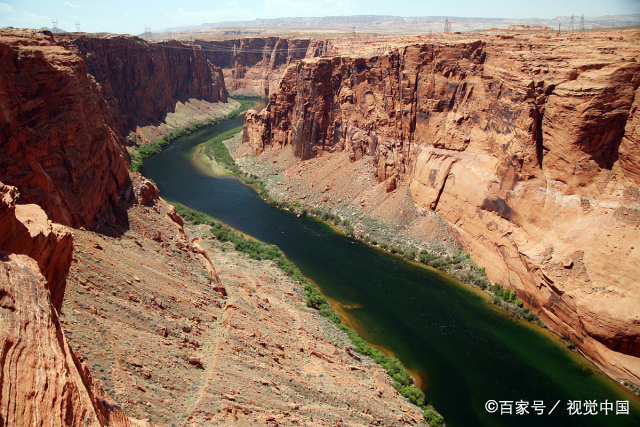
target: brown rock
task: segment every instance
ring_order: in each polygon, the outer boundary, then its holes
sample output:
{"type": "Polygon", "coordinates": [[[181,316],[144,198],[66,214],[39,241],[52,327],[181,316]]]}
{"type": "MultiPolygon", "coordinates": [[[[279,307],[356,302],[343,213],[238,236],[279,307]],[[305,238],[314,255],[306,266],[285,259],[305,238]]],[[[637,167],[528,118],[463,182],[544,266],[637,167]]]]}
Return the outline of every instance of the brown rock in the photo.
{"type": "Polygon", "coordinates": [[[100,85],[105,98],[115,107],[114,115],[117,122],[117,130],[123,135],[141,122],[156,122],[169,110],[175,108],[176,100],[184,96],[201,99],[211,102],[227,102],[227,92],[223,84],[224,80],[221,70],[210,63],[198,46],[187,45],[174,40],[166,43],[149,43],[137,37],[126,35],[103,34],[99,36],[69,35],[63,36],[57,35],[60,44],[74,52],[84,60],[87,70],[100,85]],[[132,60],[122,61],[124,55],[132,60]]]}
{"type": "Polygon", "coordinates": [[[640,55],[640,47],[616,40],[571,38],[572,50],[565,49],[565,42],[541,36],[526,39],[532,48],[526,52],[520,49],[523,37],[515,36],[442,43],[400,43],[385,56],[373,52],[351,58],[346,55],[301,60],[288,66],[265,111],[246,116],[243,139],[258,155],[270,146],[276,149],[290,144],[299,160],[313,159],[326,151],[344,151],[352,162],[370,156],[377,181],[388,190],[408,185],[414,202],[421,209],[434,211],[447,221],[457,243],[471,253],[476,264],[486,266],[489,279],[517,290],[524,302],[559,334],[581,337],[577,347],[612,376],[640,383],[640,325],[631,314],[640,303],[640,291],[628,284],[640,282],[640,257],[617,250],[640,240],[640,234],[628,219],[634,215],[607,215],[616,208],[637,209],[621,193],[640,186],[640,127],[638,120],[640,63],[630,60],[640,55]],[[582,250],[583,260],[565,268],[563,283],[548,287],[541,272],[547,247],[555,247],[554,261],[564,266],[563,258],[582,250]],[[595,287],[614,288],[608,299],[594,299],[586,290],[595,287]],[[616,230],[609,240],[600,236],[602,230],[616,230]],[[581,199],[589,200],[593,209],[584,210],[581,199]],[[628,224],[623,232],[616,224],[628,224]]]}
{"type": "Polygon", "coordinates": [[[133,366],[138,367],[142,367],[143,365],[140,359],[136,357],[132,357],[127,360],[127,363],[133,366]]]}
{"type": "Polygon", "coordinates": [[[53,221],[77,227],[98,226],[114,218],[113,210],[125,193],[129,184],[127,154],[114,130],[113,112],[109,110],[95,81],[89,76],[84,60],[69,50],[58,45],[50,32],[13,30],[0,34],[0,90],[4,114],[0,118],[0,179],[6,183],[19,186],[23,201],[40,205],[53,221]],[[23,125],[35,117],[39,118],[27,127],[23,125]]]}
{"type": "Polygon", "coordinates": [[[50,222],[42,209],[34,205],[16,205],[15,201],[18,197],[18,193],[15,187],[8,186],[0,182],[0,250],[18,254],[24,254],[36,260],[40,270],[47,280],[47,287],[50,292],[53,305],[59,313],[61,309],[66,287],[66,276],[71,266],[73,234],[65,227],[50,222]]]}
{"type": "Polygon", "coordinates": [[[386,192],[388,193],[394,191],[396,187],[396,176],[394,175],[386,180],[385,189],[386,192]]]}
{"type": "Polygon", "coordinates": [[[326,40],[311,40],[307,38],[302,39],[287,37],[249,37],[245,38],[220,40],[215,43],[220,48],[210,49],[210,43],[205,41],[195,41],[203,47],[208,59],[223,70],[225,83],[228,90],[234,93],[257,96],[266,96],[276,91],[278,83],[283,71],[290,63],[303,58],[322,55],[330,42],[326,40]]]}
{"type": "Polygon", "coordinates": [[[188,363],[199,369],[204,369],[204,365],[203,362],[200,357],[195,356],[191,356],[187,358],[188,363]]]}
{"type": "MultiPolygon", "coordinates": [[[[166,49],[160,44],[151,44],[135,37],[106,35],[92,37],[64,35],[32,30],[4,30],[0,36],[0,91],[4,114],[0,116],[0,181],[19,187],[23,201],[40,205],[53,221],[76,227],[97,228],[118,219],[117,207],[121,200],[132,201],[132,187],[129,175],[129,156],[124,146],[125,137],[140,121],[155,122],[170,109],[174,108],[178,97],[196,97],[213,102],[226,102],[227,95],[221,71],[208,62],[199,48],[171,42],[172,49],[166,49]]],[[[152,184],[137,188],[138,203],[148,204],[158,192],[152,184]]]]}
{"type": "Polygon", "coordinates": [[[54,229],[40,208],[27,205],[28,215],[22,216],[13,204],[15,189],[0,183],[0,276],[0,292],[3,310],[0,310],[0,370],[4,373],[0,378],[0,408],[3,420],[17,426],[107,426],[131,426],[128,418],[100,389],[91,377],[86,366],[74,355],[61,331],[55,300],[61,304],[64,293],[64,282],[55,282],[57,276],[52,271],[63,272],[62,277],[66,276],[71,260],[70,256],[61,256],[71,244],[71,235],[62,233],[64,228],[54,229]],[[50,260],[37,262],[25,254],[17,254],[4,251],[8,248],[29,253],[37,247],[42,248],[34,254],[40,258],[49,255],[50,260]],[[46,347],[48,356],[42,358],[42,350],[46,347]],[[53,278],[47,280],[42,272],[53,278]],[[46,420],[42,418],[42,414],[47,414],[46,420]]]}

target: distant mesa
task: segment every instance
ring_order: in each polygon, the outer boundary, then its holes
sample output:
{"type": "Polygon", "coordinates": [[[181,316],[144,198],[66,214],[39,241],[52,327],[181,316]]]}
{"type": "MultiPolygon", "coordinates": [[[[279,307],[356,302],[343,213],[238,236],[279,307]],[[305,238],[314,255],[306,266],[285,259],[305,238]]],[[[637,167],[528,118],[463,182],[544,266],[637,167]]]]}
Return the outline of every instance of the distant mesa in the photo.
{"type": "Polygon", "coordinates": [[[513,26],[517,29],[524,30],[529,27],[528,31],[548,31],[552,29],[557,29],[559,25],[565,30],[571,30],[626,27],[640,25],[640,13],[631,15],[610,15],[598,17],[585,17],[583,22],[581,16],[561,16],[551,19],[532,18],[514,19],[495,17],[472,17],[438,16],[405,17],[390,15],[369,15],[279,18],[269,19],[257,19],[249,21],[227,21],[201,24],[201,25],[166,28],[162,32],[195,31],[228,28],[273,28],[291,30],[303,30],[366,31],[382,33],[412,34],[426,32],[431,29],[435,32],[442,31],[441,27],[447,19],[453,24],[452,28],[456,31],[470,31],[500,28],[505,29],[513,26]]]}
{"type": "Polygon", "coordinates": [[[67,31],[63,29],[55,27],[53,28],[45,27],[41,27],[40,30],[50,31],[51,32],[57,34],[67,33],[67,31]]]}

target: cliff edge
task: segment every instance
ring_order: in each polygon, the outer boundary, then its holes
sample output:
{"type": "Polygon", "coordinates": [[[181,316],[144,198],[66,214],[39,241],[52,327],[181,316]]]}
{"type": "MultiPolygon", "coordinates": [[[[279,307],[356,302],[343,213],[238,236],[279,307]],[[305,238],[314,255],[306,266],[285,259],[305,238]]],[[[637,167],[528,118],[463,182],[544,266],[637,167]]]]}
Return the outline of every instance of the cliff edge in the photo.
{"type": "Polygon", "coordinates": [[[474,39],[452,35],[438,41],[400,42],[351,56],[306,59],[289,65],[266,110],[247,113],[243,138],[257,153],[290,145],[299,160],[321,157],[325,152],[347,152],[352,161],[369,158],[377,182],[388,182],[387,189],[408,188],[416,207],[441,214],[461,249],[471,253],[477,264],[486,267],[489,278],[510,288],[556,332],[573,341],[580,350],[612,376],[640,383],[640,307],[639,230],[640,143],[638,106],[640,78],[638,34],[630,31],[589,35],[513,34],[474,39]]]}

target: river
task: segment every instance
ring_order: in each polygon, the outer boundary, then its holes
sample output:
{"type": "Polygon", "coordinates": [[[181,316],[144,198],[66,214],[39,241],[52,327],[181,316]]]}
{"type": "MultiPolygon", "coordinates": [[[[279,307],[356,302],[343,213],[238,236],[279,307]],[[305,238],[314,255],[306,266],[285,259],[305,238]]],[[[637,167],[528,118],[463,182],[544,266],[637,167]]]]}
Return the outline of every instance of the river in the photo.
{"type": "Polygon", "coordinates": [[[218,134],[243,124],[242,116],[183,137],[165,148],[161,153],[146,160],[140,172],[156,182],[163,198],[180,203],[203,212],[251,236],[280,247],[289,259],[331,299],[350,326],[370,342],[399,358],[408,369],[424,380],[422,386],[427,398],[444,417],[448,427],[491,426],[640,426],[640,399],[595,369],[581,356],[568,350],[557,337],[535,326],[513,319],[491,305],[487,296],[441,273],[381,252],[336,232],[329,226],[313,218],[297,216],[272,207],[258,197],[256,191],[232,177],[213,177],[200,172],[192,166],[191,157],[196,146],[218,134]],[[580,401],[583,415],[569,415],[568,401],[580,401]],[[629,403],[629,415],[616,414],[617,401],[629,403]],[[528,414],[516,414],[517,402],[527,402],[528,414]],[[586,403],[595,402],[597,415],[586,415],[586,403]],[[490,413],[485,406],[488,400],[497,401],[498,411],[490,413]],[[533,407],[537,400],[543,407],[541,416],[533,407]],[[614,410],[604,416],[609,402],[614,410]]]}

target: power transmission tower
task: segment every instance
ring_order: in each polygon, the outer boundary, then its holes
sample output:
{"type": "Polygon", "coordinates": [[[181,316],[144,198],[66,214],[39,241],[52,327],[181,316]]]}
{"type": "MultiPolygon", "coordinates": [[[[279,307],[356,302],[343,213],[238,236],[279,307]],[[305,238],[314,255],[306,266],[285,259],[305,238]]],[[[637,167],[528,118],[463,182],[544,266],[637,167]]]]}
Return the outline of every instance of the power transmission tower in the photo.
{"type": "Polygon", "coordinates": [[[50,21],[52,22],[53,28],[53,32],[56,33],[58,32],[58,28],[57,27],[58,22],[59,21],[55,20],[50,21]]]}
{"type": "Polygon", "coordinates": [[[585,30],[584,15],[583,13],[580,20],[579,30],[582,31],[584,31],[585,30]]]}
{"type": "Polygon", "coordinates": [[[449,33],[451,29],[451,22],[446,17],[444,31],[445,33],[449,33]]]}
{"type": "Polygon", "coordinates": [[[355,26],[352,26],[352,29],[353,37],[356,37],[355,26]]]}
{"type": "Polygon", "coordinates": [[[574,31],[574,15],[572,14],[570,18],[569,27],[569,31],[574,31]]]}
{"type": "Polygon", "coordinates": [[[149,26],[145,26],[144,38],[150,38],[151,32],[151,27],[149,26]]]}
{"type": "Polygon", "coordinates": [[[561,31],[561,23],[559,23],[558,26],[558,31],[557,35],[559,36],[561,31]]]}
{"type": "Polygon", "coordinates": [[[76,28],[76,32],[80,32],[80,23],[76,21],[75,24],[76,28]]]}

